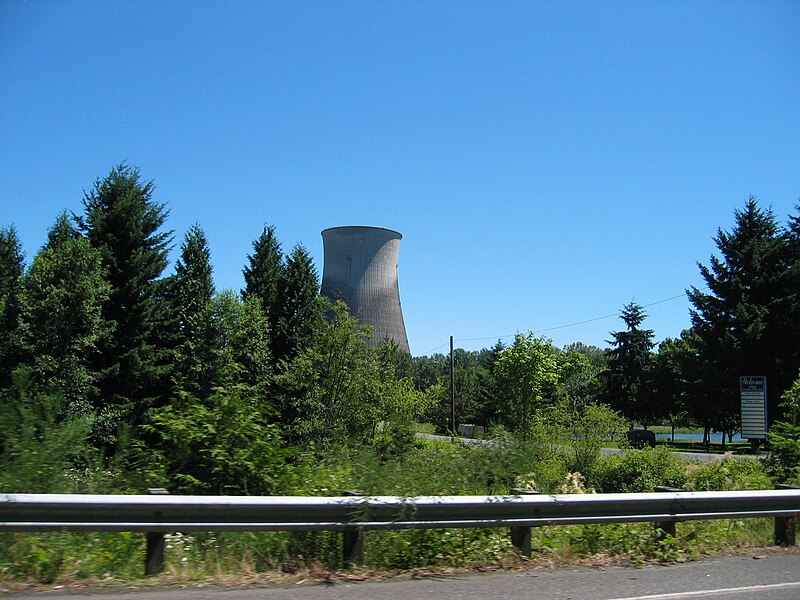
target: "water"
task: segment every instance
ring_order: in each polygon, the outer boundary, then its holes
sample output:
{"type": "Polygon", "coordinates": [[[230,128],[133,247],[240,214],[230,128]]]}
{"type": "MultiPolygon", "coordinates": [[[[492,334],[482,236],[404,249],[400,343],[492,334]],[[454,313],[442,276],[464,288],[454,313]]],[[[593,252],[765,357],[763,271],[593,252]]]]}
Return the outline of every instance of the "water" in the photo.
{"type": "MultiPolygon", "coordinates": [[[[703,433],[676,433],[674,437],[675,441],[686,441],[703,442],[703,433]]],[[[723,434],[719,433],[711,433],[709,437],[711,442],[720,442],[723,434]]],[[[667,441],[672,439],[671,434],[667,433],[665,434],[656,434],[656,439],[658,440],[667,441]]],[[[742,442],[747,441],[737,432],[732,439],[733,442],[742,442]]],[[[728,441],[726,437],[726,444],[728,441]]]]}

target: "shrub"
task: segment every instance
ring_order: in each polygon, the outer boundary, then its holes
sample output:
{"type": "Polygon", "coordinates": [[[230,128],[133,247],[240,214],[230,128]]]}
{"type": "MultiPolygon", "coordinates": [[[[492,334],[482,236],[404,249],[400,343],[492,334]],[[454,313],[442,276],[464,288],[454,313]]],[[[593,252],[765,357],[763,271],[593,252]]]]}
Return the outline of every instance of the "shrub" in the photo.
{"type": "Polygon", "coordinates": [[[627,450],[625,454],[607,457],[598,463],[590,483],[599,491],[607,493],[618,492],[651,492],[657,486],[681,487],[686,479],[685,466],[682,460],[665,447],[658,447],[639,450],[627,450]]]}

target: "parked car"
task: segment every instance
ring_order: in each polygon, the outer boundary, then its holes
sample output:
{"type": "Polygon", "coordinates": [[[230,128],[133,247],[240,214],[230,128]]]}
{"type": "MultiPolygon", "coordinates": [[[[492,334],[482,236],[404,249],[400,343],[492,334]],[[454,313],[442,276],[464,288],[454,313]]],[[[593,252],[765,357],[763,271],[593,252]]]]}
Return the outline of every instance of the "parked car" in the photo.
{"type": "Polygon", "coordinates": [[[629,430],[626,434],[628,442],[633,448],[641,449],[646,446],[655,447],[655,443],[656,437],[653,431],[642,429],[638,429],[634,430],[629,430]]]}

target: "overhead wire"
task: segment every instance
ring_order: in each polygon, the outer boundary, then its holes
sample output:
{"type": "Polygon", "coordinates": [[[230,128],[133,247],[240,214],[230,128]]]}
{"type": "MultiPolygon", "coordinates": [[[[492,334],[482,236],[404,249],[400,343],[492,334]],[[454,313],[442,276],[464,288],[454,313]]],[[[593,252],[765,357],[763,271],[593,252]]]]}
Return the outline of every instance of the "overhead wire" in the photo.
{"type": "MultiPolygon", "coordinates": [[[[619,316],[620,312],[615,312],[610,314],[567,324],[542,329],[534,330],[540,333],[562,329],[602,320],[619,316]]],[[[515,337],[518,333],[496,336],[492,336],[473,338],[456,338],[460,342],[482,341],[489,340],[500,340],[515,337]]],[[[674,296],[653,302],[642,306],[642,308],[646,308],[668,302],[685,296],[687,294],[683,293],[674,296]]],[[[425,354],[428,355],[449,344],[449,342],[443,343],[425,354]]]]}

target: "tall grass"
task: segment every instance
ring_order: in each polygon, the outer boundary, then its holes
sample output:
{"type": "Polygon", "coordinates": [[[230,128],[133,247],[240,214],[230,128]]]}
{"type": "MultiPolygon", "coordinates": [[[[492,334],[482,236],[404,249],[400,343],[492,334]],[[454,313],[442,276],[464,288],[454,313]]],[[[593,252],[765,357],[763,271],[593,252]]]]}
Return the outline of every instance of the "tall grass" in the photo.
{"type": "MultiPolygon", "coordinates": [[[[530,487],[546,493],[601,491],[651,491],[655,485],[685,486],[689,489],[735,489],[772,487],[759,463],[724,460],[701,464],[683,462],[664,449],[629,451],[624,457],[611,457],[586,463],[591,468],[584,474],[569,473],[570,454],[554,451],[552,447],[507,438],[496,446],[463,447],[445,442],[416,441],[408,451],[391,456],[365,448],[343,448],[297,464],[292,479],[284,482],[284,493],[303,495],[336,495],[352,489],[369,495],[504,494],[514,487],[530,487]]],[[[771,521],[760,519],[679,523],[675,538],[662,536],[648,523],[533,528],[532,537],[533,559],[560,562],[595,556],[633,562],[686,560],[705,553],[731,548],[769,545],[771,538],[771,521]]],[[[342,569],[341,536],[334,532],[225,532],[215,533],[172,534],[167,538],[166,563],[170,577],[191,579],[271,572],[293,572],[316,565],[326,569],[342,569]]],[[[41,533],[0,535],[0,580],[49,583],[110,578],[133,580],[143,577],[144,543],[141,533],[41,533]]],[[[364,568],[384,570],[429,567],[465,567],[489,564],[518,564],[523,562],[510,542],[507,529],[488,529],[365,531],[364,568]]],[[[108,482],[104,492],[118,491],[121,478],[93,478],[84,473],[81,478],[108,482]]]]}

